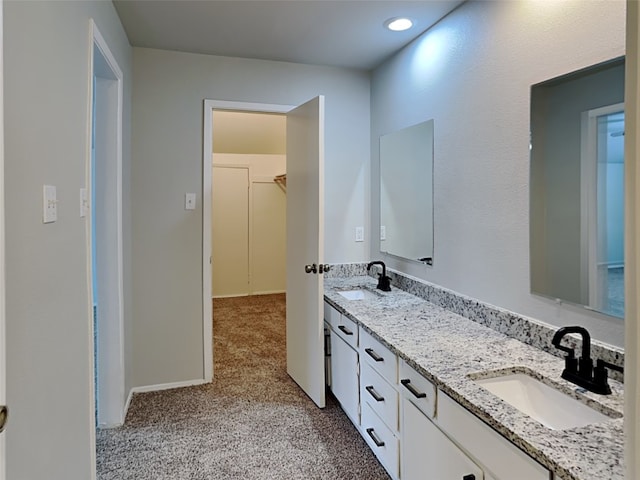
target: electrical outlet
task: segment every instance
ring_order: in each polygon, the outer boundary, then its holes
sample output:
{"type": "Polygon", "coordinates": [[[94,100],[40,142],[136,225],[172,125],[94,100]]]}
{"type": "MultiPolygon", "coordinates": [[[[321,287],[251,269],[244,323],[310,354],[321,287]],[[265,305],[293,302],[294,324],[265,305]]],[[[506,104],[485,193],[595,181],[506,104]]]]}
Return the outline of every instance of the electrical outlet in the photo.
{"type": "Polygon", "coordinates": [[[382,241],[386,240],[386,226],[381,226],[380,229],[380,240],[382,241]]]}
{"type": "Polygon", "coordinates": [[[52,223],[57,221],[57,198],[56,187],[48,185],[43,185],[43,223],[52,223]]]}
{"type": "Polygon", "coordinates": [[[355,241],[358,242],[363,242],[364,240],[364,227],[356,227],[355,232],[355,241]]]}
{"type": "Polygon", "coordinates": [[[195,210],[196,206],[196,194],[194,193],[186,193],[185,196],[185,210],[195,210]]]}

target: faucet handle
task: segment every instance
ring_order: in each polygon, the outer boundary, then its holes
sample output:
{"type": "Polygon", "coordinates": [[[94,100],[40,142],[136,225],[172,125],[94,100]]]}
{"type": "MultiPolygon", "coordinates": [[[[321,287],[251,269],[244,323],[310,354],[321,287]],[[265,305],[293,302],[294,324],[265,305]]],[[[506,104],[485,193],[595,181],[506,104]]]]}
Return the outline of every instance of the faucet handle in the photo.
{"type": "Polygon", "coordinates": [[[594,384],[596,384],[601,391],[597,393],[610,394],[611,390],[608,381],[608,374],[607,369],[610,369],[618,371],[622,373],[624,371],[623,367],[605,361],[601,359],[597,359],[596,366],[594,369],[594,374],[593,378],[594,384]]]}
{"type": "Polygon", "coordinates": [[[573,351],[571,351],[571,354],[566,356],[565,359],[565,371],[567,371],[571,373],[577,373],[578,371],[578,359],[574,358],[573,351]]]}
{"type": "Polygon", "coordinates": [[[607,368],[613,370],[615,370],[621,373],[624,373],[624,368],[621,366],[610,363],[599,358],[596,362],[596,368],[601,369],[599,368],[605,369],[605,373],[607,368]]]}

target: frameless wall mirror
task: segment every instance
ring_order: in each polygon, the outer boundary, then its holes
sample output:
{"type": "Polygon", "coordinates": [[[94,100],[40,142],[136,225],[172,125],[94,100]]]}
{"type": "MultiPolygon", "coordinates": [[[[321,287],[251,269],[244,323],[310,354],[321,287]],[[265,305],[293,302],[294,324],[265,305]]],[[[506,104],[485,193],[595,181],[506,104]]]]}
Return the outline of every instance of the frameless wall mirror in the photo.
{"type": "Polygon", "coordinates": [[[530,236],[531,288],[533,293],[576,304],[615,317],[624,318],[624,58],[620,58],[535,85],[531,89],[530,236]]]}
{"type": "Polygon", "coordinates": [[[433,143],[434,121],[430,120],[380,137],[380,227],[380,245],[381,252],[431,265],[433,260],[433,143]]]}

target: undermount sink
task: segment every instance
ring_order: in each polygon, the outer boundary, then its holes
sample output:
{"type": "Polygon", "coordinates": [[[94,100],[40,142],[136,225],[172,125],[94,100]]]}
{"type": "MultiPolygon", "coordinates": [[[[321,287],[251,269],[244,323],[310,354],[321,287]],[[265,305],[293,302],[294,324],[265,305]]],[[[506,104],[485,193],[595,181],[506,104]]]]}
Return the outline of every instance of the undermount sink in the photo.
{"type": "Polygon", "coordinates": [[[380,298],[374,293],[369,290],[365,289],[355,289],[353,290],[341,291],[337,292],[342,296],[348,300],[355,300],[376,299],[380,298]]]}
{"type": "Polygon", "coordinates": [[[579,427],[610,420],[611,418],[576,399],[524,373],[510,373],[489,378],[478,378],[473,380],[478,384],[517,409],[549,428],[555,430],[561,430],[579,427]]]}

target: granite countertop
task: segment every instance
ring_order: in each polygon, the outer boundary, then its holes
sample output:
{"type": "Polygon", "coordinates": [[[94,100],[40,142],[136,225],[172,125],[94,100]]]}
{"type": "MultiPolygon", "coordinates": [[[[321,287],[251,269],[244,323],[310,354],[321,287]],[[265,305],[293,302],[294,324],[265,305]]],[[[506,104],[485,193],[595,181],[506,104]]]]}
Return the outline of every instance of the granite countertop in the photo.
{"type": "Polygon", "coordinates": [[[390,293],[375,290],[376,280],[366,275],[346,278],[327,278],[324,282],[326,300],[336,308],[382,342],[440,389],[554,473],[556,479],[569,480],[624,480],[623,387],[621,383],[609,380],[613,393],[607,396],[578,392],[576,385],[562,379],[563,360],[394,287],[390,293]],[[580,396],[586,403],[610,416],[618,417],[602,423],[564,430],[551,430],[517,410],[471,380],[467,375],[496,376],[496,372],[515,371],[531,372],[542,381],[574,396],[580,396]],[[361,288],[373,291],[376,295],[374,299],[349,300],[339,295],[339,291],[361,288]]]}

